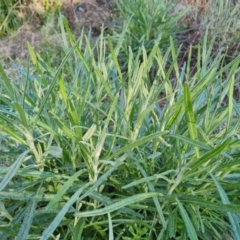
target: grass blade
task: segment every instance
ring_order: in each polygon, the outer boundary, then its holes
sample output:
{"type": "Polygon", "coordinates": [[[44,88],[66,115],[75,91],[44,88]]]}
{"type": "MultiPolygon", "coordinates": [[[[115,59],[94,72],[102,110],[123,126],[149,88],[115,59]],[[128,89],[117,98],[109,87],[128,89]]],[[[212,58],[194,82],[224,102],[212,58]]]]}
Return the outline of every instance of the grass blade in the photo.
{"type": "MultiPolygon", "coordinates": [[[[36,206],[37,208],[37,201],[33,199],[29,204],[25,212],[25,214],[22,225],[20,229],[17,238],[16,236],[16,240],[23,240],[27,239],[28,234],[31,227],[32,221],[34,217],[36,206]]],[[[41,187],[41,185],[36,193],[38,194],[41,187]]]]}
{"type": "Polygon", "coordinates": [[[54,208],[54,205],[59,201],[60,201],[61,198],[72,185],[76,179],[84,173],[88,171],[86,169],[82,169],[84,170],[81,170],[77,172],[66,181],[62,187],[57,193],[54,198],[50,201],[46,207],[46,209],[50,209],[54,208]]]}
{"type": "MultiPolygon", "coordinates": [[[[227,212],[227,214],[232,227],[233,234],[235,239],[240,239],[240,235],[239,220],[239,216],[236,216],[236,214],[227,212]]],[[[221,199],[224,205],[225,204],[231,204],[226,193],[219,182],[213,175],[214,174],[209,173],[213,180],[217,188],[220,195],[221,199]]]]}
{"type": "Polygon", "coordinates": [[[28,150],[24,152],[16,159],[16,160],[13,165],[9,168],[7,173],[4,177],[0,184],[0,191],[2,191],[9,182],[16,174],[22,163],[25,159],[29,152],[29,150],[28,150]]]}
{"type": "MultiPolygon", "coordinates": [[[[198,139],[196,125],[193,108],[192,103],[192,101],[188,84],[186,82],[184,85],[184,97],[185,109],[187,121],[189,133],[191,138],[195,141],[199,140],[198,139]]],[[[195,150],[197,158],[199,158],[199,150],[197,146],[195,146],[195,150]]]]}
{"type": "Polygon", "coordinates": [[[40,239],[41,240],[47,240],[49,239],[51,235],[55,230],[58,226],[62,220],[64,216],[68,211],[69,209],[79,197],[79,196],[83,191],[86,188],[91,185],[91,183],[87,183],[75,192],[75,193],[68,201],[60,211],[48,227],[44,231],[40,239]]]}
{"type": "Polygon", "coordinates": [[[189,217],[187,212],[180,201],[177,198],[176,200],[177,204],[181,215],[185,224],[185,228],[187,229],[188,236],[190,239],[191,240],[197,240],[198,238],[197,234],[189,217]]]}
{"type": "Polygon", "coordinates": [[[159,193],[155,192],[148,192],[150,193],[137,194],[133,196],[126,198],[115,203],[100,209],[95,210],[91,211],[81,212],[75,213],[75,216],[80,217],[86,217],[99,216],[105,214],[107,214],[120,209],[124,207],[134,203],[139,202],[148,198],[158,197],[159,195],[159,193]]]}
{"type": "Polygon", "coordinates": [[[110,213],[108,213],[108,217],[109,227],[109,240],[114,240],[113,229],[112,221],[110,213]]]}
{"type": "Polygon", "coordinates": [[[214,149],[198,159],[199,160],[189,162],[188,165],[188,166],[191,170],[191,172],[193,172],[199,168],[200,166],[205,165],[210,160],[214,158],[218,155],[225,150],[226,147],[229,147],[229,143],[231,142],[231,139],[228,139],[225,141],[220,145],[214,149]]]}
{"type": "Polygon", "coordinates": [[[11,98],[9,99],[15,100],[16,98],[16,94],[9,79],[8,78],[1,64],[0,65],[0,73],[2,77],[4,85],[4,88],[8,94],[8,96],[11,98]]]}
{"type": "Polygon", "coordinates": [[[77,240],[81,239],[82,234],[85,223],[85,218],[80,218],[76,225],[74,229],[73,236],[73,240],[77,240]]]}
{"type": "Polygon", "coordinates": [[[41,102],[38,112],[35,118],[35,122],[34,125],[35,125],[38,119],[42,112],[47,100],[52,92],[54,87],[55,86],[61,71],[65,65],[67,61],[73,52],[78,46],[79,42],[79,41],[80,40],[76,41],[74,45],[68,53],[64,58],[57,70],[49,87],[47,92],[46,92],[45,96],[41,102]]]}

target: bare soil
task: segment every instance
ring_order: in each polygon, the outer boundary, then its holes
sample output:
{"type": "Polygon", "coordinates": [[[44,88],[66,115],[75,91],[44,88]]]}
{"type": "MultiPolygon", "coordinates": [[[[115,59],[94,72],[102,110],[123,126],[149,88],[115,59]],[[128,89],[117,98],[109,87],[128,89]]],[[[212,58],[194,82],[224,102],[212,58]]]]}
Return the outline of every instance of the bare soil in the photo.
{"type": "MultiPolygon", "coordinates": [[[[0,61],[23,59],[28,55],[27,42],[29,42],[34,49],[38,50],[44,47],[49,43],[50,46],[61,46],[62,43],[60,33],[60,29],[59,25],[56,20],[59,16],[52,16],[52,21],[50,21],[41,26],[35,21],[31,22],[31,21],[26,22],[14,35],[0,40],[0,61]]],[[[67,0],[67,2],[62,6],[61,13],[67,18],[69,25],[75,36],[78,37],[83,28],[87,31],[91,28],[93,36],[97,36],[101,32],[101,28],[103,24],[109,23],[112,19],[112,10],[114,6],[112,0],[90,0],[86,1],[76,0],[67,0]]]]}

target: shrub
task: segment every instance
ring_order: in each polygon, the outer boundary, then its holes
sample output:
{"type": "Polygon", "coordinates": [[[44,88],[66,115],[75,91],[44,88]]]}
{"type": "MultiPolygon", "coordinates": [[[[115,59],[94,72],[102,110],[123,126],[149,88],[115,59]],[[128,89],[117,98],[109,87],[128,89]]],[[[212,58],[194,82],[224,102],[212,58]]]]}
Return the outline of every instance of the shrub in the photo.
{"type": "Polygon", "coordinates": [[[129,47],[126,71],[122,71],[118,58],[125,40],[126,29],[124,29],[117,46],[113,45],[111,37],[107,39],[102,34],[94,46],[90,46],[89,39],[83,35],[76,42],[66,25],[68,35],[63,31],[65,41],[64,56],[61,63],[57,68],[51,66],[29,47],[31,58],[35,68],[34,76],[29,69],[18,84],[10,81],[1,67],[1,92],[0,127],[2,155],[8,161],[10,166],[2,165],[0,171],[1,177],[0,190],[1,204],[0,229],[1,239],[12,237],[19,239],[126,239],[219,239],[232,237],[238,240],[239,234],[239,143],[239,105],[233,98],[234,83],[239,81],[238,75],[240,58],[236,58],[227,65],[221,66],[225,55],[220,53],[212,59],[211,55],[213,42],[207,43],[207,36],[202,46],[198,46],[197,67],[196,71],[190,74],[191,58],[191,48],[187,61],[181,70],[178,63],[178,51],[172,41],[164,53],[157,42],[149,53],[143,45],[136,53],[129,47]],[[153,65],[158,67],[153,79],[148,74],[153,65]],[[106,52],[106,44],[110,50],[106,52]],[[227,104],[222,105],[227,98],[227,104]]]}

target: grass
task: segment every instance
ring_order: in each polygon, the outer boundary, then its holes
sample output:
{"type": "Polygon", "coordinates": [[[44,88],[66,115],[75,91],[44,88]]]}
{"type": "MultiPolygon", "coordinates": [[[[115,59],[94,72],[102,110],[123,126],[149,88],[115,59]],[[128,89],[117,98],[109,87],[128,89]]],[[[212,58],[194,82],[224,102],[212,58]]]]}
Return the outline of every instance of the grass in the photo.
{"type": "Polygon", "coordinates": [[[56,66],[47,58],[37,53],[28,45],[32,64],[21,75],[21,81],[12,82],[0,66],[1,85],[0,108],[0,146],[1,150],[0,183],[0,231],[1,239],[175,239],[239,239],[240,206],[239,201],[239,123],[240,107],[238,99],[233,98],[234,87],[239,81],[239,70],[240,56],[226,63],[224,50],[212,56],[215,40],[209,41],[207,32],[202,43],[189,49],[187,60],[180,66],[181,50],[172,38],[163,44],[159,40],[151,41],[152,47],[148,48],[143,44],[126,49],[126,39],[130,38],[129,32],[130,20],[126,23],[122,32],[117,34],[118,42],[114,35],[105,37],[103,31],[93,46],[90,38],[82,33],[79,39],[75,40],[65,21],[61,19],[62,36],[65,44],[61,54],[61,63],[56,66]],[[195,68],[192,72],[193,60],[195,68]],[[194,50],[197,54],[192,56],[194,50]]]}

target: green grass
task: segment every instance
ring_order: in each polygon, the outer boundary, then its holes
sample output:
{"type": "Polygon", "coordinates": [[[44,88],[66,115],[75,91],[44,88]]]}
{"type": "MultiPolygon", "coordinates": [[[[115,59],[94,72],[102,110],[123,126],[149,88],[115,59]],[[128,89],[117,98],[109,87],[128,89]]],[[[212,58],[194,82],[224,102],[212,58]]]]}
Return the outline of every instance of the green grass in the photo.
{"type": "Polygon", "coordinates": [[[61,25],[64,42],[61,63],[55,66],[46,58],[35,52],[28,46],[33,67],[27,69],[17,82],[12,81],[0,66],[0,155],[2,163],[0,167],[0,239],[150,239],[240,239],[239,224],[240,220],[239,189],[240,166],[239,161],[239,126],[240,104],[233,97],[234,86],[239,82],[239,70],[240,56],[225,64],[225,52],[219,52],[215,57],[211,56],[215,40],[207,41],[207,32],[202,44],[193,48],[197,51],[194,73],[192,69],[192,48],[190,48],[188,59],[181,67],[179,66],[181,49],[177,47],[172,37],[164,46],[158,40],[153,42],[152,48],[147,48],[142,44],[136,49],[129,47],[126,55],[125,40],[129,38],[129,24],[126,24],[115,45],[114,35],[106,37],[102,33],[93,47],[90,43],[91,39],[83,34],[76,41],[62,18],[61,25]],[[125,60],[123,64],[123,51],[125,60]]]}

